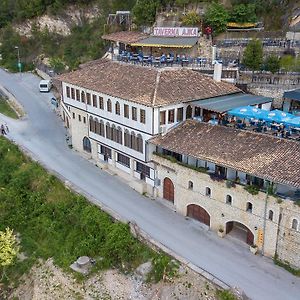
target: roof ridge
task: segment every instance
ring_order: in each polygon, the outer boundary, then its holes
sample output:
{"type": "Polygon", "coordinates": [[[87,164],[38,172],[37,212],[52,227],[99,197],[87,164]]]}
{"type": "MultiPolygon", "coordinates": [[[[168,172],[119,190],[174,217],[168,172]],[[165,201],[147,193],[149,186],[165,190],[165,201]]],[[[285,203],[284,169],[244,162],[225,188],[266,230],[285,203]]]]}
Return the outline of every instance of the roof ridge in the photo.
{"type": "Polygon", "coordinates": [[[154,93],[153,95],[152,106],[155,106],[157,96],[157,92],[159,84],[161,72],[160,68],[159,70],[157,70],[156,80],[155,85],[154,93]]]}

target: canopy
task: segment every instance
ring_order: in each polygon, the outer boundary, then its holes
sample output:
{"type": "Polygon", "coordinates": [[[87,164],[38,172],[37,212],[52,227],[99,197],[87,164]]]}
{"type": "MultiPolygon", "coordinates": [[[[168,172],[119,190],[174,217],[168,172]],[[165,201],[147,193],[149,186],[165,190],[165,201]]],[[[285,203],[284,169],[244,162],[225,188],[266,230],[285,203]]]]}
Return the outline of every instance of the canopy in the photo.
{"type": "Polygon", "coordinates": [[[234,116],[242,118],[260,118],[261,111],[264,111],[260,109],[259,109],[254,106],[244,106],[242,107],[236,108],[229,111],[228,110],[228,114],[234,116]]]}
{"type": "Polygon", "coordinates": [[[267,111],[261,111],[259,119],[272,122],[273,121],[279,123],[285,123],[296,117],[293,115],[282,111],[275,109],[277,110],[267,111]]]}
{"type": "Polygon", "coordinates": [[[288,125],[292,127],[299,127],[300,129],[300,117],[296,117],[286,122],[286,125],[288,125]]]}

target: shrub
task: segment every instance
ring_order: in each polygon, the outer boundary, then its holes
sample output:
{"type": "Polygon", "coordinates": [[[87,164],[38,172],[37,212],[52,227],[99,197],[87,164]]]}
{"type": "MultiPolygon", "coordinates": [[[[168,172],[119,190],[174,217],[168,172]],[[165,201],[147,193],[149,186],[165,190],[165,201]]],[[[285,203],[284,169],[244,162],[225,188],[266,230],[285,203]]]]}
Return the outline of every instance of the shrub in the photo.
{"type": "Polygon", "coordinates": [[[260,188],[254,185],[248,185],[243,188],[248,192],[253,195],[257,195],[258,194],[260,189],[258,189],[260,188]]]}
{"type": "Polygon", "coordinates": [[[222,300],[235,300],[237,299],[233,293],[231,291],[227,290],[217,290],[216,293],[217,299],[222,300]]]}

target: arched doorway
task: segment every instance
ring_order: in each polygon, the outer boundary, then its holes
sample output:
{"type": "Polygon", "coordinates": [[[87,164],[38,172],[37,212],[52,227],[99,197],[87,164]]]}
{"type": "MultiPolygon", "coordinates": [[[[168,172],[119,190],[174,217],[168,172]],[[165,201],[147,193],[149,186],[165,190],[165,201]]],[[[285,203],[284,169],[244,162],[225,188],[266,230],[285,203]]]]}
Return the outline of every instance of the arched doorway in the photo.
{"type": "Polygon", "coordinates": [[[174,203],[174,185],[171,179],[170,179],[166,177],[164,180],[163,187],[163,198],[174,203]]]}
{"type": "Polygon", "coordinates": [[[186,108],[186,119],[191,119],[192,117],[192,109],[191,105],[187,105],[189,106],[186,108]]]}
{"type": "Polygon", "coordinates": [[[254,242],[254,235],[250,229],[248,227],[241,223],[235,221],[231,221],[226,223],[226,234],[230,233],[231,235],[232,236],[247,243],[248,245],[252,245],[254,242]]]}
{"type": "Polygon", "coordinates": [[[210,216],[206,210],[200,206],[195,204],[191,204],[187,206],[187,216],[188,216],[201,222],[208,226],[210,226],[210,216]]]}
{"type": "Polygon", "coordinates": [[[91,153],[91,143],[89,139],[90,138],[84,137],[83,140],[83,150],[87,152],[91,153]]]}

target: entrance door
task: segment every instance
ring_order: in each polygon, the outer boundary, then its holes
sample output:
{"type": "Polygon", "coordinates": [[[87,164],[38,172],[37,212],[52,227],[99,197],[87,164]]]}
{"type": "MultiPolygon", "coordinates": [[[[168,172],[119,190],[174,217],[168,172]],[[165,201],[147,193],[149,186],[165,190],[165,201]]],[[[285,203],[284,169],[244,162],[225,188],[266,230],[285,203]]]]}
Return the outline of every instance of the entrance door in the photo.
{"type": "Polygon", "coordinates": [[[169,178],[165,178],[164,180],[163,189],[163,198],[174,203],[174,187],[173,183],[169,178]]]}
{"type": "Polygon", "coordinates": [[[254,236],[251,230],[247,227],[241,223],[232,221],[226,223],[226,234],[232,232],[231,235],[232,236],[247,243],[248,245],[252,245],[254,241],[254,236]]]}
{"type": "Polygon", "coordinates": [[[210,226],[210,216],[205,209],[200,206],[194,204],[190,204],[187,208],[187,216],[188,216],[201,222],[208,226],[210,226]]]}

